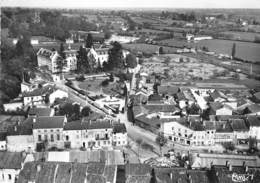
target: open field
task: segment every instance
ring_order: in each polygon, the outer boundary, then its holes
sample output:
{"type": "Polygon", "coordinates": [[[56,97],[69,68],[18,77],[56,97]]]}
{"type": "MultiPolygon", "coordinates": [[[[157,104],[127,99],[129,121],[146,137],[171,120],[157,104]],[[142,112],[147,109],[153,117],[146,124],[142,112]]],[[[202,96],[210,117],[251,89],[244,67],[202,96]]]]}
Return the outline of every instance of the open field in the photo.
{"type": "Polygon", "coordinates": [[[221,67],[219,67],[209,63],[204,63],[192,58],[183,56],[182,55],[172,54],[168,54],[170,55],[157,56],[147,59],[145,59],[141,72],[145,72],[149,74],[156,73],[160,74],[164,74],[167,79],[170,80],[185,80],[183,81],[192,80],[210,79],[215,78],[232,78],[232,73],[221,67]]]}
{"type": "Polygon", "coordinates": [[[225,54],[231,55],[232,47],[233,43],[236,43],[236,52],[235,56],[244,60],[252,61],[256,62],[260,62],[260,44],[255,43],[243,42],[236,41],[222,40],[218,40],[214,39],[212,40],[203,40],[199,42],[195,43],[190,43],[194,46],[196,46],[200,48],[204,46],[208,48],[211,51],[213,51],[220,54],[220,53],[225,54]]]}
{"type": "MultiPolygon", "coordinates": [[[[153,54],[157,52],[158,52],[158,50],[160,46],[156,45],[146,44],[142,43],[138,43],[136,44],[123,44],[123,48],[128,49],[135,52],[142,52],[148,54],[153,54]]],[[[166,53],[174,53],[178,50],[175,48],[163,46],[163,51],[166,53]]]]}
{"type": "Polygon", "coordinates": [[[255,41],[255,37],[258,36],[260,39],[260,34],[256,33],[248,32],[237,32],[231,31],[227,31],[225,32],[221,32],[225,35],[227,35],[231,37],[229,38],[236,40],[249,41],[253,42],[255,41]]]}

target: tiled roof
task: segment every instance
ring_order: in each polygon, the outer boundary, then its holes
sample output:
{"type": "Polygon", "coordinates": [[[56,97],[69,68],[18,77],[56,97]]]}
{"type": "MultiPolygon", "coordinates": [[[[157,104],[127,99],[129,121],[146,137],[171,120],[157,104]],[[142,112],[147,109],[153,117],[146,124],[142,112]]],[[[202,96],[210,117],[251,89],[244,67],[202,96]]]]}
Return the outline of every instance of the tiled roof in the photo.
{"type": "Polygon", "coordinates": [[[260,92],[258,92],[253,95],[256,97],[259,101],[260,99],[260,92]]]}
{"type": "Polygon", "coordinates": [[[28,97],[37,96],[41,96],[49,94],[53,92],[54,91],[54,87],[49,85],[47,86],[46,86],[42,88],[38,88],[30,92],[25,92],[23,93],[23,97],[28,97]]]}
{"type": "Polygon", "coordinates": [[[83,128],[88,129],[103,129],[112,128],[112,122],[109,120],[102,120],[94,121],[90,120],[86,122],[83,122],[82,124],[83,128]]]}
{"type": "Polygon", "coordinates": [[[19,124],[17,124],[14,126],[9,127],[7,133],[8,136],[17,135],[32,135],[33,118],[34,117],[29,117],[23,121],[19,124]]]}
{"type": "Polygon", "coordinates": [[[24,161],[25,160],[25,156],[21,155],[23,154],[19,152],[1,152],[0,150],[0,169],[20,169],[22,168],[21,165],[24,161]]]}
{"type": "Polygon", "coordinates": [[[50,116],[52,111],[52,109],[50,108],[37,108],[35,107],[30,109],[28,114],[30,115],[43,116],[50,116]]]}
{"type": "Polygon", "coordinates": [[[113,126],[113,132],[116,133],[126,133],[126,127],[124,123],[114,123],[113,126]]]}
{"type": "Polygon", "coordinates": [[[174,105],[171,105],[163,104],[161,105],[143,105],[144,108],[150,112],[148,113],[161,112],[174,112],[179,109],[174,105]]]}
{"type": "Polygon", "coordinates": [[[116,166],[112,165],[106,165],[103,163],[90,163],[86,164],[80,163],[71,163],[49,162],[27,162],[24,166],[20,173],[18,178],[17,183],[27,183],[31,181],[36,181],[34,182],[39,183],[45,182],[47,183],[55,181],[56,182],[61,182],[68,183],[66,182],[81,183],[86,182],[97,183],[101,183],[114,182],[116,166]]]}
{"type": "Polygon", "coordinates": [[[214,169],[217,175],[218,182],[229,183],[234,183],[235,177],[238,177],[243,178],[239,181],[242,182],[249,182],[256,183],[260,182],[260,169],[258,168],[248,168],[248,170],[246,173],[246,169],[243,167],[242,166],[238,167],[232,167],[232,170],[225,166],[215,166],[214,169]],[[245,179],[245,180],[242,179],[246,178],[245,179]]]}
{"type": "Polygon", "coordinates": [[[216,131],[216,132],[223,133],[229,132],[233,132],[233,130],[229,122],[223,121],[217,121],[216,123],[215,121],[216,131]]]}
{"type": "Polygon", "coordinates": [[[74,130],[82,130],[82,128],[83,130],[82,125],[80,120],[76,121],[69,122],[64,125],[64,129],[65,131],[74,130]]]}
{"type": "Polygon", "coordinates": [[[220,91],[214,90],[210,95],[213,100],[218,99],[216,98],[221,98],[222,97],[219,92],[220,91]]]}
{"type": "Polygon", "coordinates": [[[160,94],[164,94],[173,95],[178,93],[179,91],[179,87],[173,86],[158,86],[158,93],[160,94]]]}
{"type": "Polygon", "coordinates": [[[33,124],[33,128],[35,129],[39,129],[54,128],[63,128],[64,123],[65,119],[65,118],[66,117],[62,116],[44,117],[46,116],[42,117],[40,117],[36,118],[36,122],[33,124]]]}
{"type": "Polygon", "coordinates": [[[251,113],[253,113],[260,112],[260,105],[256,104],[251,104],[253,105],[250,105],[247,107],[251,113]]]}
{"type": "Polygon", "coordinates": [[[248,116],[247,121],[248,122],[250,127],[252,126],[256,126],[260,127],[260,117],[258,116],[248,116]]]}
{"type": "Polygon", "coordinates": [[[223,105],[219,102],[211,102],[210,104],[210,108],[214,111],[215,111],[223,107],[223,105]]]}
{"type": "Polygon", "coordinates": [[[233,130],[236,131],[248,131],[248,128],[244,119],[231,119],[230,122],[233,130]]]}

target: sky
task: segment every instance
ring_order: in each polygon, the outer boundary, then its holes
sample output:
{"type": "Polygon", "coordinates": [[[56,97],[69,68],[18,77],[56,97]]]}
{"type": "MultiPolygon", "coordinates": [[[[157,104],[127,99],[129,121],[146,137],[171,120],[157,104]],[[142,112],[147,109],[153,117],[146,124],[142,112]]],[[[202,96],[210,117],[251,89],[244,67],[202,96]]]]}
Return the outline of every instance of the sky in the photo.
{"type": "Polygon", "coordinates": [[[31,7],[54,8],[114,8],[112,7],[119,8],[139,8],[137,7],[146,8],[255,8],[260,8],[260,0],[0,0],[0,6],[9,7],[17,6],[22,7],[31,7]]]}

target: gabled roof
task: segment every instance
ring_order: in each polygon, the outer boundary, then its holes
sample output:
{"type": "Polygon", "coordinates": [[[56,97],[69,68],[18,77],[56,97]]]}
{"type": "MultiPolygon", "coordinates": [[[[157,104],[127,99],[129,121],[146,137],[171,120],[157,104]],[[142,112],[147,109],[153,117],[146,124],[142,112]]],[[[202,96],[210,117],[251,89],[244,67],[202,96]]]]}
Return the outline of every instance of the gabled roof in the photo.
{"type": "Polygon", "coordinates": [[[27,183],[31,181],[35,181],[37,183],[46,182],[53,182],[54,179],[56,183],[57,182],[64,182],[83,183],[83,182],[100,183],[115,182],[116,166],[112,165],[106,165],[103,163],[90,163],[86,164],[82,163],[71,163],[49,162],[27,162],[24,166],[20,173],[18,178],[17,183],[27,183]]]}
{"type": "Polygon", "coordinates": [[[214,111],[216,111],[221,108],[224,107],[222,106],[224,105],[219,102],[211,102],[210,104],[210,108],[214,111]]]}
{"type": "Polygon", "coordinates": [[[30,108],[28,115],[29,113],[29,115],[38,116],[50,116],[52,111],[52,109],[50,108],[39,108],[33,107],[35,108],[30,108]]]}
{"type": "Polygon", "coordinates": [[[258,92],[254,94],[255,98],[259,100],[260,100],[260,92],[258,92]]]}
{"type": "Polygon", "coordinates": [[[232,128],[234,131],[248,131],[248,128],[246,124],[245,120],[241,119],[232,119],[230,120],[232,128]]]}
{"type": "Polygon", "coordinates": [[[222,98],[221,94],[218,92],[220,91],[214,90],[210,95],[213,100],[217,99],[218,98],[222,98]]]}
{"type": "Polygon", "coordinates": [[[42,96],[52,93],[54,91],[54,87],[49,85],[46,86],[41,88],[38,88],[34,90],[29,92],[25,92],[23,93],[23,97],[27,97],[38,96],[42,96]]]}
{"type": "Polygon", "coordinates": [[[164,85],[162,86],[158,86],[158,93],[160,94],[164,94],[173,95],[178,93],[180,89],[178,88],[180,87],[175,86],[171,86],[165,85],[167,86],[164,85]]]}
{"type": "Polygon", "coordinates": [[[174,112],[179,109],[174,105],[162,104],[158,105],[143,105],[144,108],[150,112],[148,113],[161,112],[174,112]]]}
{"type": "Polygon", "coordinates": [[[252,113],[260,112],[260,105],[256,104],[251,104],[253,105],[250,105],[247,107],[251,114],[252,113]]]}
{"type": "Polygon", "coordinates": [[[36,122],[33,124],[33,128],[36,129],[41,129],[58,128],[63,128],[65,120],[65,117],[63,116],[54,116],[50,117],[42,116],[36,118],[36,122]]]}
{"type": "Polygon", "coordinates": [[[112,128],[112,122],[109,120],[100,120],[94,121],[90,120],[88,121],[84,121],[82,124],[83,128],[86,129],[103,129],[112,128]]]}
{"type": "Polygon", "coordinates": [[[258,116],[248,116],[247,121],[248,122],[250,127],[254,126],[259,127],[260,127],[260,117],[258,116]]]}
{"type": "Polygon", "coordinates": [[[64,131],[77,130],[82,130],[83,128],[80,120],[76,121],[74,121],[66,123],[64,126],[64,131]]]}
{"type": "Polygon", "coordinates": [[[22,167],[21,165],[24,161],[26,156],[23,156],[23,154],[19,152],[1,152],[0,150],[0,169],[21,169],[22,167]]]}
{"type": "Polygon", "coordinates": [[[124,123],[114,123],[113,126],[113,132],[116,133],[126,133],[126,127],[124,123]]]}
{"type": "Polygon", "coordinates": [[[22,135],[32,135],[33,118],[34,117],[28,117],[28,118],[21,122],[21,123],[14,126],[9,127],[7,131],[7,135],[9,136],[22,135]]]}

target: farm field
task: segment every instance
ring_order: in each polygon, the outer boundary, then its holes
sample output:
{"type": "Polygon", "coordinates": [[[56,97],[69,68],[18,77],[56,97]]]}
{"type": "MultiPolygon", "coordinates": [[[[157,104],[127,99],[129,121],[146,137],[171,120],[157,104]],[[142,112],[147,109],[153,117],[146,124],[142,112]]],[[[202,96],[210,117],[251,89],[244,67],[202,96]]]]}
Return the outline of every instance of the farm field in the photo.
{"type": "MultiPolygon", "coordinates": [[[[137,43],[135,44],[122,44],[123,48],[128,49],[134,52],[142,52],[148,54],[153,54],[157,52],[158,52],[158,50],[160,46],[156,45],[147,44],[141,43],[137,43]]],[[[170,47],[164,46],[163,47],[163,51],[166,53],[175,53],[177,50],[178,49],[170,47]]]]}
{"type": "Polygon", "coordinates": [[[226,35],[230,35],[231,38],[235,40],[249,41],[254,42],[255,40],[255,38],[256,36],[260,38],[260,34],[256,33],[248,32],[237,32],[231,31],[227,31],[225,32],[221,32],[226,35]]]}
{"type": "Polygon", "coordinates": [[[215,39],[211,40],[203,40],[199,42],[195,43],[189,43],[192,45],[201,48],[205,46],[206,47],[211,51],[213,51],[220,54],[221,53],[231,55],[232,47],[233,43],[236,43],[236,52],[235,56],[244,60],[252,61],[256,62],[260,62],[260,44],[255,43],[243,42],[236,41],[220,40],[215,39]]]}

